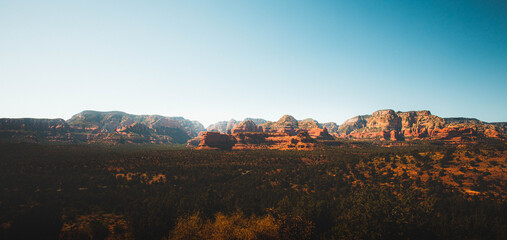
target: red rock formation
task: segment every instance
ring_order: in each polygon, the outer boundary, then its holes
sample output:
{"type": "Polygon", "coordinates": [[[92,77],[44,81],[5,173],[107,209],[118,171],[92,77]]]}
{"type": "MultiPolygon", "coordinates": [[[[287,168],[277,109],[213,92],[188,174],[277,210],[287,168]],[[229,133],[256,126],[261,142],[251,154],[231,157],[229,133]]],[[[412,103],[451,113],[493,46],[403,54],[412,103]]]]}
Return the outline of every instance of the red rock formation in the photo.
{"type": "Polygon", "coordinates": [[[382,136],[381,140],[388,140],[395,141],[402,140],[402,138],[398,131],[394,130],[389,131],[385,130],[383,131],[382,132],[382,136]]]}
{"type": "Polygon", "coordinates": [[[339,127],[336,123],[332,122],[327,122],[329,123],[323,123],[322,126],[326,128],[327,128],[327,129],[330,134],[334,133],[338,133],[339,127]]]}
{"type": "Polygon", "coordinates": [[[198,147],[205,132],[202,132],[198,134],[198,136],[187,141],[187,143],[186,147],[193,148],[198,147]]]}
{"type": "Polygon", "coordinates": [[[430,111],[411,111],[407,112],[398,112],[397,114],[401,117],[402,121],[402,134],[407,138],[424,138],[429,137],[428,132],[432,132],[434,130],[443,128],[445,124],[445,120],[437,116],[431,115],[430,111]]]}
{"type": "Polygon", "coordinates": [[[316,139],[323,140],[333,140],[334,138],[334,137],[330,135],[326,127],[322,128],[314,128],[309,130],[308,133],[311,137],[316,139]]]}
{"type": "Polygon", "coordinates": [[[210,131],[223,133],[227,133],[228,130],[232,130],[235,126],[239,124],[240,122],[233,119],[232,119],[228,121],[221,121],[211,125],[206,128],[206,131],[210,131]]]}
{"type": "Polygon", "coordinates": [[[339,126],[338,131],[339,135],[346,135],[356,130],[366,127],[367,120],[372,116],[368,115],[363,115],[361,116],[357,116],[347,120],[343,124],[339,126]]]}
{"type": "Polygon", "coordinates": [[[139,123],[134,123],[134,124],[127,126],[125,126],[116,130],[118,132],[126,134],[127,133],[135,133],[143,135],[148,135],[152,133],[153,132],[150,128],[143,124],[139,123]]]}
{"type": "Polygon", "coordinates": [[[486,137],[503,139],[501,127],[500,129],[501,124],[487,124],[476,119],[458,118],[454,118],[444,119],[433,115],[428,111],[395,112],[391,110],[381,110],[374,113],[368,118],[357,117],[352,119],[347,120],[344,124],[340,126],[342,132],[338,136],[339,138],[356,139],[365,139],[395,140],[426,139],[453,141],[468,141],[486,137]]]}
{"type": "MultiPolygon", "coordinates": [[[[293,116],[287,115],[285,115],[276,122],[267,122],[263,124],[261,124],[261,127],[263,127],[264,131],[269,132],[288,132],[292,129],[293,130],[298,129],[298,122],[293,116]]],[[[298,131],[294,131],[295,134],[298,131]]]]}
{"type": "Polygon", "coordinates": [[[394,111],[389,109],[390,110],[380,110],[373,113],[371,117],[367,120],[366,128],[370,131],[396,130],[400,130],[402,126],[401,119],[394,111]]]}
{"type": "MultiPolygon", "coordinates": [[[[317,142],[313,139],[310,136],[307,132],[301,132],[296,135],[292,136],[287,133],[254,132],[238,132],[231,135],[214,132],[205,132],[200,139],[200,143],[196,149],[224,149],[228,150],[233,149],[233,150],[240,149],[271,149],[288,150],[292,149],[297,150],[310,150],[317,147],[317,142]]],[[[188,142],[187,146],[193,147],[197,138],[188,142]]]]}
{"type": "Polygon", "coordinates": [[[242,122],[232,129],[231,133],[248,132],[262,132],[263,130],[261,126],[260,128],[251,120],[247,120],[242,122]]]}
{"type": "Polygon", "coordinates": [[[310,150],[314,149],[318,146],[316,141],[310,137],[310,135],[306,132],[302,131],[296,135],[292,136],[287,133],[272,133],[268,132],[260,133],[240,133],[232,135],[237,139],[237,143],[232,149],[267,149],[290,150],[310,150]]]}
{"type": "Polygon", "coordinates": [[[298,127],[299,129],[308,130],[318,128],[322,128],[321,124],[319,124],[316,120],[309,118],[307,119],[303,119],[305,120],[298,121],[298,127]]]}
{"type": "Polygon", "coordinates": [[[222,134],[217,132],[205,132],[202,136],[201,141],[198,147],[200,149],[216,149],[231,150],[232,148],[236,143],[236,139],[230,135],[226,134],[222,134]]]}

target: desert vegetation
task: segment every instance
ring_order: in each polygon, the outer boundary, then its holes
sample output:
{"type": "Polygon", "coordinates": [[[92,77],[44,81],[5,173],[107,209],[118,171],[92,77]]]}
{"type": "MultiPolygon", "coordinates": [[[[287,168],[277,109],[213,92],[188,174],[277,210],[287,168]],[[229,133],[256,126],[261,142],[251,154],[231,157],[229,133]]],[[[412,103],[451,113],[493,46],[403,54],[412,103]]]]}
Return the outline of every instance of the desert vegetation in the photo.
{"type": "Polygon", "coordinates": [[[72,145],[0,144],[0,219],[2,239],[503,239],[507,238],[506,179],[507,150],[504,142],[492,140],[462,145],[443,145],[436,142],[420,142],[414,145],[383,147],[375,144],[346,142],[309,151],[249,150],[230,151],[179,149],[162,145],[72,145]]]}

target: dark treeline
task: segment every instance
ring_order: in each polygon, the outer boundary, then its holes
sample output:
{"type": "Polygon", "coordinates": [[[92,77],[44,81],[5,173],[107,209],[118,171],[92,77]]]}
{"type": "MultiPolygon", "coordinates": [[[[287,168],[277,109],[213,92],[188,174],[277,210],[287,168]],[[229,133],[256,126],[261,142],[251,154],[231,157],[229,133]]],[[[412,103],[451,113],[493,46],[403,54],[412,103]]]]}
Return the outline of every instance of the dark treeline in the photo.
{"type": "Polygon", "coordinates": [[[232,239],[507,239],[507,214],[505,200],[505,175],[495,175],[494,169],[505,169],[505,143],[492,142],[461,147],[421,144],[416,146],[387,148],[369,145],[357,147],[331,147],[313,151],[224,151],[177,149],[166,149],[160,146],[113,146],[66,145],[0,144],[0,219],[2,239],[174,239],[214,237],[227,238],[224,234],[233,234],[232,239]],[[479,194],[465,194],[464,188],[479,194]],[[483,170],[484,165],[494,170],[483,170]]]}

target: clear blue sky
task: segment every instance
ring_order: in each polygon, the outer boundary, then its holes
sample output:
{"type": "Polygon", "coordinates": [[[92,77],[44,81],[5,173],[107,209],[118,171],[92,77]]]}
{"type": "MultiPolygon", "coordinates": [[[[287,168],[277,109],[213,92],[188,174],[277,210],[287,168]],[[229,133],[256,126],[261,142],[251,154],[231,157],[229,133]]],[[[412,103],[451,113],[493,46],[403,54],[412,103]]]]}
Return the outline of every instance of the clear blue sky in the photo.
{"type": "Polygon", "coordinates": [[[334,121],[340,124],[348,118],[386,108],[403,111],[427,109],[443,117],[459,116],[474,117],[486,121],[507,121],[507,2],[501,1],[286,1],[23,1],[0,0],[0,117],[27,117],[68,118],[83,110],[118,110],[136,114],[159,114],[169,116],[181,116],[207,124],[232,118],[259,117],[274,121],[284,114],[291,114],[298,119],[310,117],[323,122],[334,121]]]}

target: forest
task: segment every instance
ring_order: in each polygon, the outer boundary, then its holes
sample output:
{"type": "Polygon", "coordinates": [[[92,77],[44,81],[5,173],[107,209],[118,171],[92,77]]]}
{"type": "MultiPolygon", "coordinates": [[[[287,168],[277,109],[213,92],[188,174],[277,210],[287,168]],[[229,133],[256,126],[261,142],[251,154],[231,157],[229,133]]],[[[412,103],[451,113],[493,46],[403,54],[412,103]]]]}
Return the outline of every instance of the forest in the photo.
{"type": "Polygon", "coordinates": [[[164,145],[112,145],[0,143],[0,239],[257,239],[507,239],[506,172],[507,150],[505,141],[488,141],[458,145],[448,145],[430,141],[404,146],[383,147],[377,144],[344,142],[310,151],[248,150],[225,151],[215,150],[196,150],[164,145]]]}

